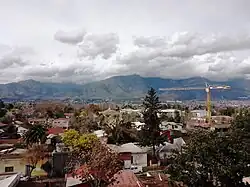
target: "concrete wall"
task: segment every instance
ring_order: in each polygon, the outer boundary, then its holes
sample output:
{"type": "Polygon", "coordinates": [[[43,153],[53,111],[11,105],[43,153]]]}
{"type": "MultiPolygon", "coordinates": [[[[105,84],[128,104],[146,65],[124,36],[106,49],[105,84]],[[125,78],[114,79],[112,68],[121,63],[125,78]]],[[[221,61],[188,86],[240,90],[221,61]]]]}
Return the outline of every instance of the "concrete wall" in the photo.
{"type": "Polygon", "coordinates": [[[25,173],[25,162],[20,158],[13,158],[9,159],[1,159],[0,162],[0,174],[5,173],[5,167],[12,167],[12,166],[14,167],[14,171],[12,172],[19,172],[23,174],[25,173]]]}
{"type": "MultiPolygon", "coordinates": [[[[2,158],[0,161],[0,174],[6,174],[5,171],[5,167],[14,167],[14,173],[18,172],[19,173],[25,174],[25,167],[27,163],[25,161],[22,157],[19,157],[15,158],[2,158]]],[[[41,165],[46,161],[46,159],[44,160],[42,162],[42,160],[37,164],[36,169],[33,170],[32,175],[33,176],[41,176],[46,175],[46,172],[41,169],[41,165]]]]}
{"type": "Polygon", "coordinates": [[[132,153],[132,155],[131,155],[133,159],[133,163],[130,164],[134,165],[139,165],[143,167],[147,166],[147,154],[145,153],[132,153]]]}

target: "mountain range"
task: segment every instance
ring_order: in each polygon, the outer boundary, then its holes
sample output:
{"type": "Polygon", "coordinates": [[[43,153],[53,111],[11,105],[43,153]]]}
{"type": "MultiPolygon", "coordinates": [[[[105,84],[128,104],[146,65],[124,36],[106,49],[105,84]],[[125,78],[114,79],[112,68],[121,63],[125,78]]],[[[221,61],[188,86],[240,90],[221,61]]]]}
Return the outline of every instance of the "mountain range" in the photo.
{"type": "Polygon", "coordinates": [[[204,90],[176,91],[159,91],[159,88],[192,87],[205,87],[205,83],[212,85],[227,85],[231,86],[231,90],[222,91],[214,90],[212,92],[212,99],[237,99],[241,97],[248,97],[250,94],[250,80],[244,79],[234,79],[226,81],[216,82],[218,81],[212,81],[202,77],[196,77],[185,79],[173,80],[175,79],[166,79],[158,77],[142,77],[138,75],[129,75],[127,76],[115,76],[104,80],[92,82],[83,85],[70,83],[57,83],[41,82],[33,80],[28,80],[4,84],[0,84],[0,98],[4,99],[23,100],[48,99],[77,98],[86,99],[104,99],[123,100],[140,98],[144,97],[148,89],[152,87],[156,89],[161,99],[192,100],[194,99],[199,100],[204,100],[206,94],[204,90]]]}

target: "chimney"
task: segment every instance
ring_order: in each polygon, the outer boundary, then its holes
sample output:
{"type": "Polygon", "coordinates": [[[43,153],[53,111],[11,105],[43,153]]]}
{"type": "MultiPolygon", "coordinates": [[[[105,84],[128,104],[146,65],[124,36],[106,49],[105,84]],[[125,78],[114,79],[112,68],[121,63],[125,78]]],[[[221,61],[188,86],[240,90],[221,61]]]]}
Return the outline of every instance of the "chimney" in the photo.
{"type": "Polygon", "coordinates": [[[30,165],[25,165],[25,176],[30,177],[30,176],[31,172],[30,174],[31,169],[30,171],[30,165]]]}

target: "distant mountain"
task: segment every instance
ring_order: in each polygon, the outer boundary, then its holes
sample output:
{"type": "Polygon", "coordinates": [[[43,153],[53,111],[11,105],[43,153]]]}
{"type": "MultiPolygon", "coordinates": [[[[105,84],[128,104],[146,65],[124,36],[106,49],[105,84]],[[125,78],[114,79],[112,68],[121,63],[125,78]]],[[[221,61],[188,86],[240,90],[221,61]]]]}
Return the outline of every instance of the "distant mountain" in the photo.
{"type": "MultiPolygon", "coordinates": [[[[85,99],[125,99],[142,98],[150,87],[156,88],[157,92],[160,88],[167,87],[165,88],[184,87],[205,87],[205,83],[212,85],[228,85],[233,88],[229,91],[224,91],[212,90],[212,99],[236,99],[240,97],[247,97],[250,93],[250,80],[242,79],[237,79],[221,82],[212,81],[201,77],[196,77],[185,79],[176,80],[172,79],[167,79],[156,77],[142,77],[138,75],[129,75],[127,76],[115,76],[104,80],[88,83],[83,85],[68,83],[46,83],[33,80],[27,80],[14,83],[4,84],[0,84],[0,98],[7,99],[54,99],[60,99],[70,97],[79,97],[85,99]]],[[[205,90],[195,91],[169,91],[167,92],[159,91],[160,97],[166,99],[191,100],[191,99],[204,100],[205,94],[205,90]]]]}

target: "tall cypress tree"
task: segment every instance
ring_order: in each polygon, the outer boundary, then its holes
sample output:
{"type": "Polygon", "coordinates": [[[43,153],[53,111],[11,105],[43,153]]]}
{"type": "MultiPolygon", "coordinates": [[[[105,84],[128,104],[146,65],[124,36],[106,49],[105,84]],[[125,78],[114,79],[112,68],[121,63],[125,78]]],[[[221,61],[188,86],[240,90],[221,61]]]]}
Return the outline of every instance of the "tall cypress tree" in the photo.
{"type": "Polygon", "coordinates": [[[145,125],[142,128],[140,134],[140,141],[141,145],[146,146],[152,146],[153,148],[153,156],[156,156],[155,151],[156,153],[156,146],[157,146],[164,142],[160,135],[160,127],[161,121],[159,117],[158,118],[158,113],[160,108],[160,104],[159,99],[156,92],[152,87],[148,92],[145,98],[143,103],[144,109],[143,116],[145,125]]]}

